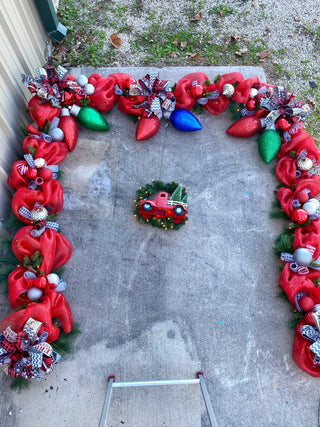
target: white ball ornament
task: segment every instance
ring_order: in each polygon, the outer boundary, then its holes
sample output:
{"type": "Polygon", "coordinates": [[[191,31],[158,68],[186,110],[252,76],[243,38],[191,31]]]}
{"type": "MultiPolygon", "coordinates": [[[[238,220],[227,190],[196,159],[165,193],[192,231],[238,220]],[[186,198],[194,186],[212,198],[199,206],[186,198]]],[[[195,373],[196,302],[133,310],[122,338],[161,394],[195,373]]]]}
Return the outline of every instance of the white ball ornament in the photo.
{"type": "Polygon", "coordinates": [[[78,84],[82,87],[86,85],[88,82],[88,78],[84,75],[79,75],[76,80],[78,84]]]}
{"type": "Polygon", "coordinates": [[[49,131],[49,135],[52,137],[53,141],[63,141],[64,139],[64,132],[59,128],[55,128],[49,131]]]}
{"type": "Polygon", "coordinates": [[[317,209],[320,207],[320,201],[319,203],[318,199],[314,198],[310,198],[308,201],[308,202],[313,204],[317,209]]]}
{"type": "Polygon", "coordinates": [[[47,164],[44,158],[37,158],[34,160],[34,164],[36,168],[43,168],[47,167],[47,164]]]}
{"type": "Polygon", "coordinates": [[[58,275],[54,273],[51,273],[47,275],[47,279],[49,283],[53,283],[57,285],[58,285],[60,279],[58,275]]]}
{"type": "Polygon", "coordinates": [[[35,301],[41,298],[43,294],[43,291],[40,289],[36,287],[32,287],[27,291],[27,295],[30,300],[35,301]]]}
{"type": "Polygon", "coordinates": [[[303,266],[309,266],[313,259],[312,254],[308,249],[304,248],[299,248],[295,250],[293,254],[294,260],[297,264],[303,266]]]}
{"type": "Polygon", "coordinates": [[[258,94],[258,90],[255,88],[251,88],[250,92],[250,96],[253,97],[257,96],[258,94]]]}
{"type": "Polygon", "coordinates": [[[302,208],[306,211],[308,215],[314,215],[316,212],[319,206],[318,204],[318,206],[310,200],[312,200],[311,198],[309,201],[303,204],[302,208]]]}
{"type": "Polygon", "coordinates": [[[94,93],[95,89],[94,85],[93,85],[89,83],[85,85],[84,88],[86,92],[86,94],[90,96],[91,95],[94,93]]]}
{"type": "Polygon", "coordinates": [[[229,97],[230,97],[234,94],[235,90],[234,86],[232,84],[228,84],[228,83],[223,86],[223,95],[229,97]]]}

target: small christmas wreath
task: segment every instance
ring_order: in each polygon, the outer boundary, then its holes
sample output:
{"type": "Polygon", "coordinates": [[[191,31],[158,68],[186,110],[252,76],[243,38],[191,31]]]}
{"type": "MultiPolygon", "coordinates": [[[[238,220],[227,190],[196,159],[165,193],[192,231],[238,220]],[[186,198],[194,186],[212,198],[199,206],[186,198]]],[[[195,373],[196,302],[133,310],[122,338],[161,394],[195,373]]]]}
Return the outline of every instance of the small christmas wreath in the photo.
{"type": "Polygon", "coordinates": [[[138,220],[166,230],[174,229],[176,230],[186,223],[187,219],[187,212],[188,196],[184,187],[176,182],[164,183],[160,181],[153,180],[152,182],[140,187],[136,192],[136,196],[134,213],[138,220]],[[156,194],[156,198],[154,200],[149,198],[156,194]]]}

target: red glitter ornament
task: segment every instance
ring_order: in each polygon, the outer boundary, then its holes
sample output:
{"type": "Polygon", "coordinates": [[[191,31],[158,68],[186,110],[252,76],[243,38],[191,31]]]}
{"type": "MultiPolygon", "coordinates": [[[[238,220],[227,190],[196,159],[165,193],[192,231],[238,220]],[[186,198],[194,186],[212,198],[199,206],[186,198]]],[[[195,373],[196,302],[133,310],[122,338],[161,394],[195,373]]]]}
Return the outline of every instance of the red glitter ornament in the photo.
{"type": "Polygon", "coordinates": [[[153,114],[149,117],[143,117],[140,119],[136,129],[136,140],[139,141],[143,141],[148,139],[152,137],[157,133],[160,128],[160,119],[155,115],[153,114]]]}
{"type": "Polygon", "coordinates": [[[312,298],[308,296],[304,296],[299,299],[298,303],[302,311],[310,311],[312,310],[314,306],[314,302],[312,298]]]}
{"type": "Polygon", "coordinates": [[[59,128],[64,132],[64,141],[68,147],[68,148],[71,153],[74,149],[78,139],[79,131],[78,125],[76,121],[70,114],[69,110],[65,108],[64,107],[61,111],[61,115],[59,124],[59,128]]]}
{"type": "Polygon", "coordinates": [[[247,102],[246,106],[249,111],[254,111],[256,109],[256,105],[257,105],[255,100],[251,99],[247,102]]]}
{"type": "Polygon", "coordinates": [[[277,123],[277,127],[284,131],[288,131],[290,129],[291,125],[285,118],[280,118],[277,123]]]}
{"type": "Polygon", "coordinates": [[[27,168],[26,174],[27,178],[34,180],[35,179],[38,177],[38,173],[37,169],[33,168],[29,168],[28,170],[27,168]]]}
{"type": "Polygon", "coordinates": [[[196,85],[193,85],[190,91],[191,94],[193,98],[199,99],[203,96],[204,90],[202,86],[198,84],[194,84],[196,85]]]}
{"type": "Polygon", "coordinates": [[[49,168],[46,168],[42,169],[40,173],[40,177],[44,180],[49,180],[51,179],[53,174],[51,170],[49,168]]]}
{"type": "Polygon", "coordinates": [[[299,224],[303,224],[304,223],[308,220],[308,216],[307,212],[303,209],[298,209],[293,212],[292,219],[293,221],[299,224]]]}
{"type": "Polygon", "coordinates": [[[307,192],[303,191],[299,191],[296,195],[297,199],[298,199],[300,204],[302,204],[306,203],[309,199],[309,194],[307,192]]]}
{"type": "Polygon", "coordinates": [[[260,132],[262,128],[261,121],[258,117],[252,116],[248,116],[241,118],[238,120],[227,129],[226,133],[233,136],[245,138],[253,136],[260,132]]]}

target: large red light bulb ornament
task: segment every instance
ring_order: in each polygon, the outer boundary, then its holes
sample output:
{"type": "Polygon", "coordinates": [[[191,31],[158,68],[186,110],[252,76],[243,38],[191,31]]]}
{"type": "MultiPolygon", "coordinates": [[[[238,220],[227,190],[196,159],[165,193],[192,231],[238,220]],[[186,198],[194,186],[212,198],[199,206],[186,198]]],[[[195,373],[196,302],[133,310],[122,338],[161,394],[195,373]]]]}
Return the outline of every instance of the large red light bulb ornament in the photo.
{"type": "Polygon", "coordinates": [[[69,151],[73,151],[76,145],[78,139],[79,131],[78,125],[76,121],[70,114],[69,110],[66,108],[62,108],[61,110],[59,126],[62,130],[64,133],[64,140],[68,147],[69,151]]]}

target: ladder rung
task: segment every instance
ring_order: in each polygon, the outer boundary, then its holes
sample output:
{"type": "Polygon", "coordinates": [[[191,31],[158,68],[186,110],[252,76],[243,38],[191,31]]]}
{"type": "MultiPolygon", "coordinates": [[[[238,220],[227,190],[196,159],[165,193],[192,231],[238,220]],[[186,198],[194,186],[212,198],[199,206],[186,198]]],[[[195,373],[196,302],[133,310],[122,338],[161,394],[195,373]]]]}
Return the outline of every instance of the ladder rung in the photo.
{"type": "Polygon", "coordinates": [[[113,388],[128,387],[152,386],[167,385],[176,385],[193,384],[197,384],[201,383],[199,378],[195,379],[173,380],[169,380],[147,381],[140,381],[134,382],[136,381],[128,382],[114,382],[112,385],[113,388]]]}

